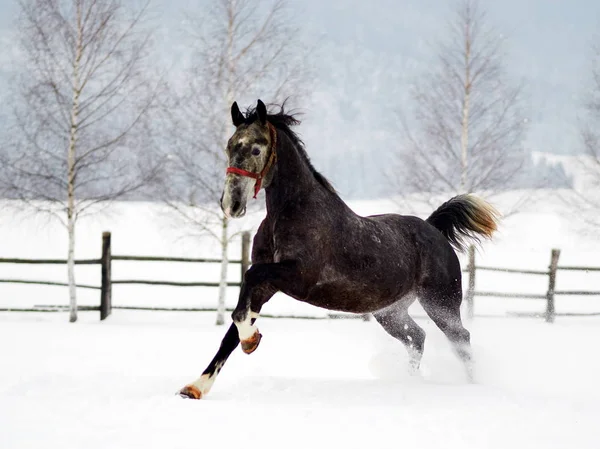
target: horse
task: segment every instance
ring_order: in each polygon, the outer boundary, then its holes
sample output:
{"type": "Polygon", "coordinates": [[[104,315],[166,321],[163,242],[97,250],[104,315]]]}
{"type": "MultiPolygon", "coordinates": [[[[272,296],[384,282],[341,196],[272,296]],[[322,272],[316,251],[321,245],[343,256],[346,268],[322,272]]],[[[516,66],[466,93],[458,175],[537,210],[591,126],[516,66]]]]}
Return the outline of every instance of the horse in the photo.
{"type": "Polygon", "coordinates": [[[282,104],[277,112],[268,112],[264,103],[258,99],[257,106],[242,113],[234,101],[230,113],[235,130],[226,147],[228,164],[220,206],[226,217],[237,218],[245,214],[247,201],[265,189],[266,215],[254,236],[250,267],[245,273],[231,323],[215,356],[199,378],[179,391],[182,397],[198,399],[206,396],[229,356],[240,343],[242,351],[249,355],[256,350],[263,336],[255,325],[264,304],[278,291],[293,298],[325,309],[362,314],[370,313],[385,331],[405,345],[409,354],[409,370],[418,372],[424,348],[425,333],[408,314],[408,308],[417,298],[427,314],[449,340],[465,368],[469,381],[473,379],[470,334],[462,324],[460,313],[462,297],[461,270],[456,251],[464,251],[467,239],[479,241],[481,237],[490,238],[497,227],[499,215],[495,208],[482,199],[471,194],[458,195],[445,202],[425,220],[412,216],[389,214],[362,217],[353,212],[340,197],[327,179],[313,167],[302,142],[291,127],[300,123],[296,115],[286,113],[282,104]]]}

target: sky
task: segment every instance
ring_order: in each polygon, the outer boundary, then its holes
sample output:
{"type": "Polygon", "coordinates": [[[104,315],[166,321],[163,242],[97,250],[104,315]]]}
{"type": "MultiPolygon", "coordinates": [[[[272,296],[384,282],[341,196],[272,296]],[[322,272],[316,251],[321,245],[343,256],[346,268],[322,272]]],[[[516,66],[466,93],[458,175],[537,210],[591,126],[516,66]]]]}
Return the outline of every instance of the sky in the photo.
{"type": "MultiPolygon", "coordinates": [[[[536,150],[570,154],[577,131],[574,127],[578,105],[590,76],[590,55],[592,42],[600,42],[600,2],[592,0],[558,1],[546,0],[513,0],[493,1],[489,0],[480,2],[487,12],[488,22],[507,39],[505,47],[507,66],[513,79],[525,82],[526,103],[532,125],[527,143],[536,150]]],[[[408,73],[397,74],[399,78],[409,82],[419,70],[427,70],[431,47],[439,37],[443,38],[445,24],[452,11],[453,0],[375,0],[367,2],[332,0],[327,2],[313,1],[302,11],[307,24],[317,32],[323,33],[331,44],[355,49],[354,55],[365,53],[375,58],[389,59],[390,64],[406,67],[408,73]]]]}
{"type": "MultiPolygon", "coordinates": [[[[288,8],[301,31],[300,38],[315,46],[315,80],[311,97],[304,107],[304,123],[299,130],[316,165],[335,179],[335,169],[341,162],[354,164],[367,183],[382,170],[382,161],[387,161],[385,151],[397,141],[398,126],[396,112],[407,108],[410,85],[431,66],[434,43],[443,37],[455,0],[371,0],[367,2],[350,0],[290,0],[288,8]]],[[[523,84],[524,103],[529,129],[523,145],[531,151],[571,154],[581,151],[577,121],[590,77],[592,42],[600,43],[600,2],[593,0],[506,0],[502,1],[482,0],[480,4],[486,10],[488,23],[505,37],[506,66],[512,81],[523,84]]],[[[159,17],[165,53],[174,59],[186,57],[185,49],[178,44],[184,12],[209,4],[210,0],[153,0],[152,7],[159,17]]],[[[17,12],[15,0],[0,0],[0,83],[10,71],[14,48],[11,31],[17,12]]],[[[367,184],[357,186],[360,190],[369,189],[367,184]]],[[[342,191],[351,186],[344,184],[342,191]]]]}

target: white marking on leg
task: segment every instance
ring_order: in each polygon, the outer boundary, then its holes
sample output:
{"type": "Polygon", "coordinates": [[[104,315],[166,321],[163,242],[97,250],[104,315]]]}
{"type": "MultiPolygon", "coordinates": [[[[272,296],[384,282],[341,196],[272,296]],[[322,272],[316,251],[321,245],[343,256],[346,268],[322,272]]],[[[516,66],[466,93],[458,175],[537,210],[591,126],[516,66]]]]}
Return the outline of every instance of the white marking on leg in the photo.
{"type": "Polygon", "coordinates": [[[217,375],[215,372],[211,377],[209,374],[204,374],[199,378],[191,384],[197,388],[201,393],[203,398],[210,391],[217,375]]]}
{"type": "Polygon", "coordinates": [[[203,398],[207,394],[208,394],[222,367],[224,363],[217,363],[215,370],[212,374],[204,374],[200,376],[197,380],[190,384],[194,386],[201,392],[203,398]]]}
{"type": "Polygon", "coordinates": [[[258,314],[254,312],[249,312],[245,320],[241,322],[235,322],[237,327],[240,341],[246,340],[252,337],[258,331],[257,327],[251,324],[252,318],[257,318],[258,314]]]}

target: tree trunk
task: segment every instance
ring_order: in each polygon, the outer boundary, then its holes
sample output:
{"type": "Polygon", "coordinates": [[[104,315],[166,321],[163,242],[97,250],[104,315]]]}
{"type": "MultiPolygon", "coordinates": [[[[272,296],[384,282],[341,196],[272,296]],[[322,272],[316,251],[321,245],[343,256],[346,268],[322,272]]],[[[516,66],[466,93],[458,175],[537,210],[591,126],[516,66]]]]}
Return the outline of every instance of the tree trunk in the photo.
{"type": "Polygon", "coordinates": [[[460,193],[466,193],[467,189],[468,161],[468,147],[469,113],[471,86],[471,75],[470,71],[471,57],[471,45],[470,26],[471,14],[468,8],[465,26],[465,45],[464,54],[465,70],[464,93],[462,108],[461,131],[461,166],[460,193]]]}
{"type": "Polygon", "coordinates": [[[227,282],[228,264],[229,264],[228,257],[228,246],[229,242],[228,237],[228,221],[227,217],[223,216],[222,221],[221,248],[221,269],[219,285],[219,292],[216,325],[224,325],[225,319],[224,321],[226,301],[227,282]]]}
{"type": "MultiPolygon", "coordinates": [[[[72,215],[71,205],[69,204],[68,219],[68,256],[67,261],[69,292],[69,313],[70,311],[69,321],[73,322],[77,321],[77,304],[76,297],[75,274],[74,269],[75,265],[74,262],[75,258],[74,254],[75,244],[75,221],[72,215]]],[[[68,202],[71,204],[71,201],[68,202]]]]}
{"type": "Polygon", "coordinates": [[[75,322],[77,319],[77,309],[74,262],[75,258],[75,223],[76,219],[75,202],[75,161],[79,108],[80,86],[80,65],[82,54],[82,35],[81,6],[79,2],[77,5],[77,31],[78,33],[75,52],[75,59],[73,63],[73,97],[71,114],[70,135],[67,159],[67,216],[68,248],[67,269],[68,273],[70,322],[75,322]]]}
{"type": "MultiPolygon", "coordinates": [[[[221,260],[221,271],[219,285],[219,293],[216,324],[223,325],[225,312],[227,287],[228,255],[228,218],[223,215],[222,220],[221,249],[222,249],[221,260]]],[[[225,107],[228,108],[233,101],[233,94],[232,89],[233,81],[234,66],[232,54],[233,48],[233,34],[235,15],[234,6],[230,1],[227,6],[228,16],[227,62],[227,82],[224,93],[225,107]]],[[[228,138],[228,131],[226,127],[224,130],[223,143],[225,148],[228,138]]]]}

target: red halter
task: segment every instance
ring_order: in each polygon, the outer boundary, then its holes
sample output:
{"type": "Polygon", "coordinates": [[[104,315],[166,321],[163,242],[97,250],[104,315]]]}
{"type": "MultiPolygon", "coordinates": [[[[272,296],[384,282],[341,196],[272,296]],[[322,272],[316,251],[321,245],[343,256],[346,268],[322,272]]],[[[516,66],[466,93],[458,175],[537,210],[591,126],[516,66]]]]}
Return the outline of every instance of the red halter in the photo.
{"type": "Polygon", "coordinates": [[[259,173],[250,172],[236,167],[228,167],[226,170],[226,174],[234,174],[251,178],[256,180],[254,188],[254,194],[253,198],[256,199],[262,185],[262,181],[276,161],[277,157],[276,152],[276,145],[277,137],[276,130],[271,123],[267,122],[271,137],[271,154],[263,170],[259,173]]]}

